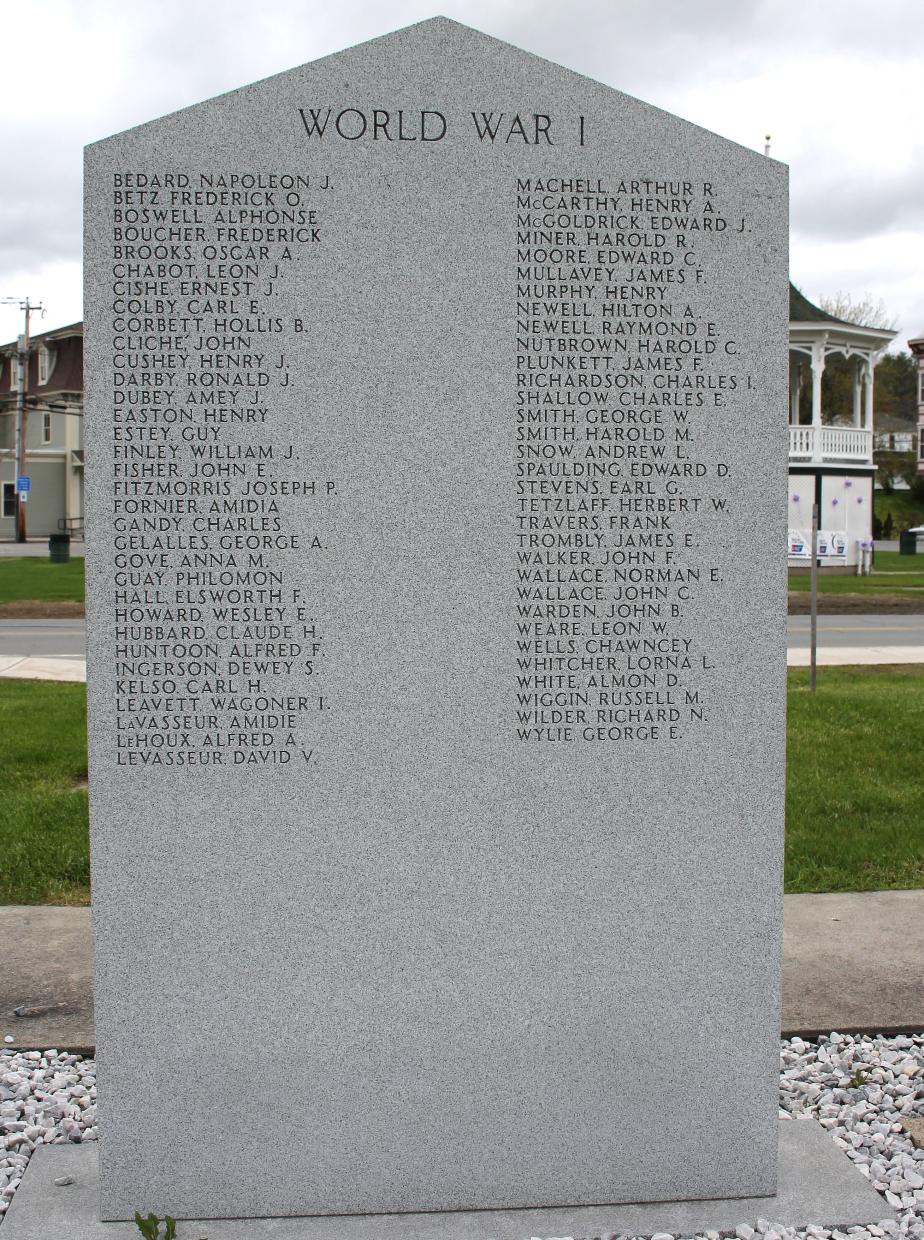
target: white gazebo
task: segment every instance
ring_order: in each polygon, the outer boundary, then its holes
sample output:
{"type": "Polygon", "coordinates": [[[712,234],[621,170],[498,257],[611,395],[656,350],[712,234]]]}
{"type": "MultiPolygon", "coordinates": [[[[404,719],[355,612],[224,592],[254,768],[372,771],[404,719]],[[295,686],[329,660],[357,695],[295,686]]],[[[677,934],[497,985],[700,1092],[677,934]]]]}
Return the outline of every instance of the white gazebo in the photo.
{"type": "Polygon", "coordinates": [[[895,335],[893,331],[862,326],[831,317],[790,285],[789,361],[790,365],[789,435],[789,562],[791,567],[810,566],[810,538],[813,504],[819,504],[819,566],[828,570],[855,571],[872,539],[872,507],[875,470],[873,459],[873,380],[875,364],[895,335]],[[839,355],[852,364],[853,390],[851,421],[833,422],[822,406],[822,376],[830,356],[839,355]],[[804,399],[805,379],[811,378],[811,401],[804,399]]]}

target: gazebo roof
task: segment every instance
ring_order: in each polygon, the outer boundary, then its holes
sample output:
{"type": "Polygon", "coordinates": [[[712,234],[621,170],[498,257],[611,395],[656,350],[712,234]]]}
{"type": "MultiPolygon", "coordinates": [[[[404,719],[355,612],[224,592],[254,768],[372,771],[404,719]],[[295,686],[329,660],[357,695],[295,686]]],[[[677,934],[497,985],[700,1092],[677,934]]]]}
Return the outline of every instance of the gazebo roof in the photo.
{"type": "Polygon", "coordinates": [[[828,352],[844,352],[848,357],[853,353],[865,356],[877,353],[887,346],[897,333],[889,329],[869,327],[832,316],[811,302],[790,282],[789,291],[790,347],[807,351],[810,344],[820,342],[828,352]]]}
{"type": "MultiPolygon", "coordinates": [[[[834,317],[812,303],[790,281],[789,290],[789,321],[803,323],[819,321],[847,324],[848,321],[834,317]]],[[[856,324],[849,324],[851,326],[860,326],[856,324]]]]}

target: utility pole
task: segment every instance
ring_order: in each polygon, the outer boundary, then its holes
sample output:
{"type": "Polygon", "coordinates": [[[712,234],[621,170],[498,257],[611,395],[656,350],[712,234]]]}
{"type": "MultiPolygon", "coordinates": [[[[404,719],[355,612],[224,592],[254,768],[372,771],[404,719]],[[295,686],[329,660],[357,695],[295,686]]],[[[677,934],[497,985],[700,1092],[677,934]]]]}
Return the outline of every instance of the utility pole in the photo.
{"type": "Polygon", "coordinates": [[[40,312],[44,315],[44,309],[41,303],[33,305],[28,298],[5,297],[0,299],[3,304],[17,304],[24,313],[24,334],[18,337],[15,363],[17,375],[16,448],[15,452],[16,462],[16,542],[23,543],[27,542],[26,521],[26,497],[19,489],[19,479],[25,476],[27,431],[27,399],[30,337],[30,321],[33,313],[40,312]]]}
{"type": "Polygon", "coordinates": [[[817,675],[817,624],[818,612],[817,591],[818,569],[817,551],[818,545],[819,507],[815,502],[812,509],[810,599],[810,689],[812,693],[816,693],[817,675]]]}

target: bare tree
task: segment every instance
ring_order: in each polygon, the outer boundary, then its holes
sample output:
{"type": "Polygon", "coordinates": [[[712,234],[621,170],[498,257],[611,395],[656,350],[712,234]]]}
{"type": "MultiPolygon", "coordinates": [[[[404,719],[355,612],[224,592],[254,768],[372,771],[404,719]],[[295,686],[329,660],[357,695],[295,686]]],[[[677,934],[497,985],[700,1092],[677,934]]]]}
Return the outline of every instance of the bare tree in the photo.
{"type": "Polygon", "coordinates": [[[829,315],[861,326],[892,330],[898,327],[898,318],[888,314],[883,300],[875,300],[872,294],[868,291],[856,298],[848,292],[838,291],[835,295],[820,298],[818,304],[829,315]]]}

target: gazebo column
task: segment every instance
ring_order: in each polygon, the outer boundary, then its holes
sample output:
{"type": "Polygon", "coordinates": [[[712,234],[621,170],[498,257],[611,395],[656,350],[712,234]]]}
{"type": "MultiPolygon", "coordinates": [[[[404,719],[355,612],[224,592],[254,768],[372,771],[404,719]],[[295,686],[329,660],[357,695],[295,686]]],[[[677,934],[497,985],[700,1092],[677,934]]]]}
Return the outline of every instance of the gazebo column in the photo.
{"type": "Polygon", "coordinates": [[[865,362],[864,371],[865,382],[864,401],[865,406],[864,413],[864,428],[871,432],[873,428],[873,381],[874,365],[872,354],[865,362]]]}
{"type": "Polygon", "coordinates": [[[824,341],[813,342],[812,349],[812,416],[813,438],[813,460],[819,463],[822,459],[821,442],[822,413],[821,400],[822,378],[825,366],[825,346],[824,341]]]}
{"type": "Polygon", "coordinates": [[[790,401],[789,422],[790,426],[799,426],[799,398],[801,363],[796,355],[790,354],[790,401]]]}
{"type": "Polygon", "coordinates": [[[853,370],[853,427],[860,428],[862,424],[861,417],[861,398],[862,376],[861,364],[859,360],[855,360],[853,370]]]}

